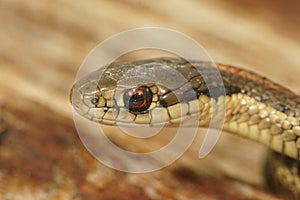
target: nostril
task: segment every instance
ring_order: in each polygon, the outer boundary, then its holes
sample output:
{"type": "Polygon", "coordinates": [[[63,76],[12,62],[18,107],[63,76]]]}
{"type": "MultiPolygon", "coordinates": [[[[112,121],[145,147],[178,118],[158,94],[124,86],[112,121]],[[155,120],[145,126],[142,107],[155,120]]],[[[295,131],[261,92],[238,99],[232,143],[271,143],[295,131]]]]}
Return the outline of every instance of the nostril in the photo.
{"type": "Polygon", "coordinates": [[[99,99],[100,98],[96,97],[91,99],[91,103],[94,105],[97,105],[99,101],[99,99]]]}
{"type": "Polygon", "coordinates": [[[88,107],[92,108],[97,107],[99,101],[99,97],[94,94],[84,94],[83,97],[83,103],[88,107]]]}

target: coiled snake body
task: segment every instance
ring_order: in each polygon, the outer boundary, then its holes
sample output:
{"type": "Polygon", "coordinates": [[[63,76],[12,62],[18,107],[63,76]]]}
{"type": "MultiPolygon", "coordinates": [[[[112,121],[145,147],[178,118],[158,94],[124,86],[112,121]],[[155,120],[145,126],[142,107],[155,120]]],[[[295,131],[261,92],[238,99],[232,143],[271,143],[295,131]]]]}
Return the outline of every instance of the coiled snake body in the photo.
{"type": "Polygon", "coordinates": [[[138,124],[153,125],[165,123],[165,126],[176,126],[182,121],[191,120],[194,113],[200,116],[199,126],[208,127],[211,118],[212,106],[225,103],[225,116],[223,130],[264,144],[273,150],[267,163],[267,178],[272,186],[278,190],[287,191],[294,198],[300,198],[300,180],[298,170],[298,161],[300,157],[300,98],[291,91],[255,73],[227,65],[217,64],[218,71],[214,69],[212,63],[198,61],[191,64],[185,60],[173,58],[159,58],[154,59],[130,62],[113,63],[105,69],[101,69],[90,74],[76,83],[72,88],[70,97],[74,108],[80,115],[97,122],[110,125],[137,123],[138,124]],[[172,69],[169,75],[164,70],[172,69]],[[162,80],[168,83],[168,86],[163,85],[162,80]],[[211,97],[211,87],[215,92],[211,97]],[[219,88],[224,88],[224,92],[219,88]]]}

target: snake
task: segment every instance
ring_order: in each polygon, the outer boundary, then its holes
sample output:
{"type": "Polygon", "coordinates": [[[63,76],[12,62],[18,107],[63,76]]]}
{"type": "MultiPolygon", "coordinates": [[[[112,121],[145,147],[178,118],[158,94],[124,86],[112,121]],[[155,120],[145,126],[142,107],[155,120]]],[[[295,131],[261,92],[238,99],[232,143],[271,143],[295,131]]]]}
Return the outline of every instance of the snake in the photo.
{"type": "Polygon", "coordinates": [[[191,62],[182,58],[166,58],[162,57],[126,62],[115,62],[90,73],[75,83],[72,88],[70,94],[71,104],[77,113],[87,119],[98,123],[113,126],[120,124],[136,124],[152,126],[163,123],[164,126],[178,126],[184,122],[192,120],[194,115],[198,115],[198,127],[208,127],[211,121],[213,105],[225,105],[224,123],[221,130],[264,144],[270,151],[266,163],[266,180],[273,190],[283,194],[292,199],[300,199],[300,183],[299,170],[300,148],[300,97],[290,90],[272,81],[265,77],[251,71],[229,65],[215,63],[207,61],[195,61],[191,62]]]}

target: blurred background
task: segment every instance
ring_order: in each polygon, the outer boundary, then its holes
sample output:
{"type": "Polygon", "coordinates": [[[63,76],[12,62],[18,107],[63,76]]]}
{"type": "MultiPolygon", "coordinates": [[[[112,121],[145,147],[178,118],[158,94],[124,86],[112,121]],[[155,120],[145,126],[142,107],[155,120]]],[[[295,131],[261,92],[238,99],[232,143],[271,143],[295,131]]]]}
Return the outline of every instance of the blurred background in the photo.
{"type": "MultiPolygon", "coordinates": [[[[280,198],[266,190],[263,173],[263,168],[266,151],[263,146],[224,133],[212,153],[206,159],[198,160],[197,153],[200,143],[196,143],[184,156],[171,166],[157,172],[145,174],[128,174],[112,170],[98,162],[86,151],[77,134],[73,123],[71,106],[69,102],[69,93],[80,65],[89,52],[98,44],[113,35],[129,29],[150,26],[170,28],[188,35],[202,45],[208,52],[214,61],[238,66],[252,70],[282,84],[300,94],[300,55],[300,2],[295,0],[281,1],[254,1],[246,0],[242,3],[236,0],[228,1],[212,0],[190,1],[168,0],[152,3],[148,1],[101,1],[91,0],[87,1],[71,0],[40,1],[26,0],[0,0],[0,111],[1,115],[0,154],[0,199],[126,199],[273,199],[280,198]]],[[[120,143],[118,136],[114,136],[115,143],[120,143]]],[[[115,129],[109,129],[113,135],[115,129]]]]}

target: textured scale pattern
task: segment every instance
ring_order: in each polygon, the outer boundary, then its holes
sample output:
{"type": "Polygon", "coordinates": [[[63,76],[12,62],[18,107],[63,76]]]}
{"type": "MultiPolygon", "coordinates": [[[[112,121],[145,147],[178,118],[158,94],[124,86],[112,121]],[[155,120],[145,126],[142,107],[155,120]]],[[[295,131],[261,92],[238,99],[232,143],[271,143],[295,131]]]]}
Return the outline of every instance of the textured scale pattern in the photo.
{"type": "Polygon", "coordinates": [[[277,181],[279,185],[286,186],[286,190],[292,193],[295,198],[299,197],[300,185],[299,173],[291,170],[291,166],[298,168],[298,161],[300,157],[300,98],[291,91],[267,79],[252,72],[223,64],[218,64],[216,69],[212,63],[198,61],[191,64],[184,59],[160,58],[133,62],[113,63],[105,69],[103,68],[88,75],[83,79],[76,83],[72,89],[70,97],[75,110],[84,117],[103,124],[113,125],[120,124],[129,125],[133,123],[151,126],[164,123],[168,126],[177,126],[182,122],[187,122],[193,120],[198,120],[201,127],[209,127],[213,110],[220,114],[225,104],[225,121],[223,130],[264,144],[274,151],[280,153],[272,156],[278,158],[286,156],[280,164],[268,164],[271,169],[267,171],[269,175],[273,172],[272,182],[277,181]],[[138,87],[137,83],[150,88],[152,95],[152,100],[147,112],[140,114],[129,113],[123,101],[124,91],[132,87],[138,87]],[[166,65],[174,71],[167,75],[163,71],[166,65]],[[169,87],[165,87],[160,81],[164,80],[169,83],[169,87]],[[184,81],[179,80],[177,74],[184,76],[184,81]],[[97,104],[90,103],[97,97],[97,104]],[[128,79],[130,81],[119,83],[124,79],[128,79]],[[283,165],[286,163],[293,163],[288,166],[283,165]],[[131,81],[137,78],[137,82],[131,81]],[[210,93],[213,88],[214,94],[210,93]]]}

